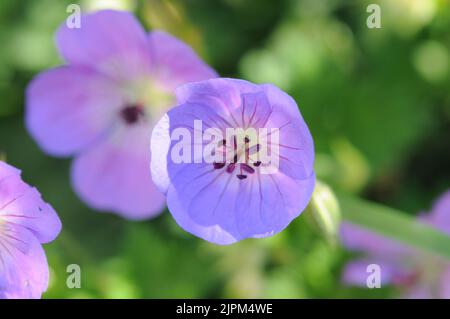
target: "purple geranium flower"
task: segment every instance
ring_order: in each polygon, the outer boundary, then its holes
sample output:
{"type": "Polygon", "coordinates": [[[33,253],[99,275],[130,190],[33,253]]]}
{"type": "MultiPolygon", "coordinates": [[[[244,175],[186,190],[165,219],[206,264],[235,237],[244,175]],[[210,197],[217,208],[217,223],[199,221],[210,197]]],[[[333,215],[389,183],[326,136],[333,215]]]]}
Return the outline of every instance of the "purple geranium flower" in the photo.
{"type": "Polygon", "coordinates": [[[27,92],[26,123],[29,131],[43,150],[54,156],[76,156],[72,169],[72,181],[75,190],[84,201],[94,208],[104,211],[112,211],[131,219],[139,219],[153,216],[162,210],[165,200],[152,183],[149,170],[150,152],[148,145],[153,124],[176,101],[172,90],[180,84],[216,77],[216,73],[199,59],[197,55],[187,45],[168,34],[160,31],[154,31],[147,34],[131,13],[107,10],[82,16],[80,29],[70,29],[63,23],[56,35],[57,46],[67,65],[47,71],[37,76],[30,85],[27,92]]]}
{"type": "Polygon", "coordinates": [[[9,298],[40,298],[42,293],[47,290],[49,275],[48,265],[45,254],[41,244],[50,242],[56,238],[61,229],[61,222],[52,207],[43,201],[38,191],[21,180],[20,171],[0,161],[0,299],[9,298]]]}
{"type": "Polygon", "coordinates": [[[313,140],[294,100],[281,90],[271,84],[257,85],[242,80],[228,79],[212,79],[182,86],[177,91],[178,106],[172,109],[162,118],[153,131],[151,144],[152,158],[152,175],[155,183],[167,197],[168,208],[179,225],[187,231],[208,241],[219,244],[230,244],[245,238],[256,238],[270,236],[284,229],[307,206],[313,191],[316,176],[313,171],[314,151],[313,140]],[[210,129],[219,136],[226,136],[229,129],[243,129],[244,137],[235,135],[209,143],[199,142],[194,138],[183,141],[194,150],[189,156],[191,161],[181,162],[174,159],[174,150],[180,145],[172,136],[180,128],[186,129],[193,136],[197,133],[207,137],[210,129]],[[278,166],[274,171],[269,168],[272,162],[259,161],[264,139],[267,144],[266,151],[278,156],[278,166]],[[221,159],[212,161],[207,158],[208,152],[202,153],[200,160],[195,150],[199,146],[213,145],[210,156],[221,159]],[[267,130],[264,136],[246,136],[250,129],[259,132],[267,130]],[[276,132],[279,137],[275,144],[269,136],[272,132],[276,132]],[[203,128],[197,129],[195,121],[201,121],[203,128]]]}
{"type": "MultiPolygon", "coordinates": [[[[450,262],[435,256],[427,256],[424,252],[349,223],[344,223],[341,227],[341,236],[344,246],[351,250],[365,252],[364,256],[348,263],[343,272],[343,281],[348,284],[365,287],[368,274],[366,270],[369,264],[379,264],[381,271],[381,283],[394,285],[401,289],[403,298],[450,298],[450,262]]],[[[420,220],[433,226],[440,231],[450,234],[450,190],[437,200],[429,214],[419,216],[420,220]]]]}

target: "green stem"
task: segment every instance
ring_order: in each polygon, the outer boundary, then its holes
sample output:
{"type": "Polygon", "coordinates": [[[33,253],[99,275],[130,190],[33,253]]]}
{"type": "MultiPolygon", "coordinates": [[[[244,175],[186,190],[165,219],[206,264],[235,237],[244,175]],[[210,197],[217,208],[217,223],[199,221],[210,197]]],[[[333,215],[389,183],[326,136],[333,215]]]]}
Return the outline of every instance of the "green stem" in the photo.
{"type": "Polygon", "coordinates": [[[407,244],[439,255],[450,260],[450,236],[445,234],[426,224],[420,222],[415,218],[401,211],[349,196],[340,194],[338,197],[342,215],[344,220],[368,229],[407,244]]]}

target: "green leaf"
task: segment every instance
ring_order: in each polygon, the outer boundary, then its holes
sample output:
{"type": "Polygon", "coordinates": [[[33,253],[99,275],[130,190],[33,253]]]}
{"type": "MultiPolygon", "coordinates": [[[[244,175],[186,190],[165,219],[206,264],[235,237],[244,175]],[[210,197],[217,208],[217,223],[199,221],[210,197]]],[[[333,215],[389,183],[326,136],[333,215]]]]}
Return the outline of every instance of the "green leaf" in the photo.
{"type": "Polygon", "coordinates": [[[373,203],[346,195],[338,194],[339,203],[341,208],[343,219],[347,221],[404,243],[429,252],[437,254],[445,258],[450,259],[450,236],[445,234],[426,224],[420,222],[415,218],[401,211],[378,204],[373,203]]]}

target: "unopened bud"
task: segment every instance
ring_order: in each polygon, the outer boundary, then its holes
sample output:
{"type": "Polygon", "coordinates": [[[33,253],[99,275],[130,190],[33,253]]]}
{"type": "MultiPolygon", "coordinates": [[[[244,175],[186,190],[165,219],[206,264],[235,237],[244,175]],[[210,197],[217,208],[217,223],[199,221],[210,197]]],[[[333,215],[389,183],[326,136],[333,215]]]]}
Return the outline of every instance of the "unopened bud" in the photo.
{"type": "Polygon", "coordinates": [[[334,193],[329,186],[317,180],[316,184],[309,207],[314,221],[329,240],[334,243],[338,232],[341,219],[340,210],[338,201],[334,193]]]}

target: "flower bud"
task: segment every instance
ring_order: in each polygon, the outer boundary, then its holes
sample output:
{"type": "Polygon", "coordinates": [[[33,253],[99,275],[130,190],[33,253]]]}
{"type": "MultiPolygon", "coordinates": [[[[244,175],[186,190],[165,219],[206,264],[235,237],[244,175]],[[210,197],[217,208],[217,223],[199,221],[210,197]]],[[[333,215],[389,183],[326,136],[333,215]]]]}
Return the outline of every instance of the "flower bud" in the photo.
{"type": "Polygon", "coordinates": [[[309,206],[310,211],[314,221],[329,241],[334,242],[337,235],[341,218],[340,210],[338,201],[334,193],[328,185],[319,181],[317,181],[309,206]]]}

